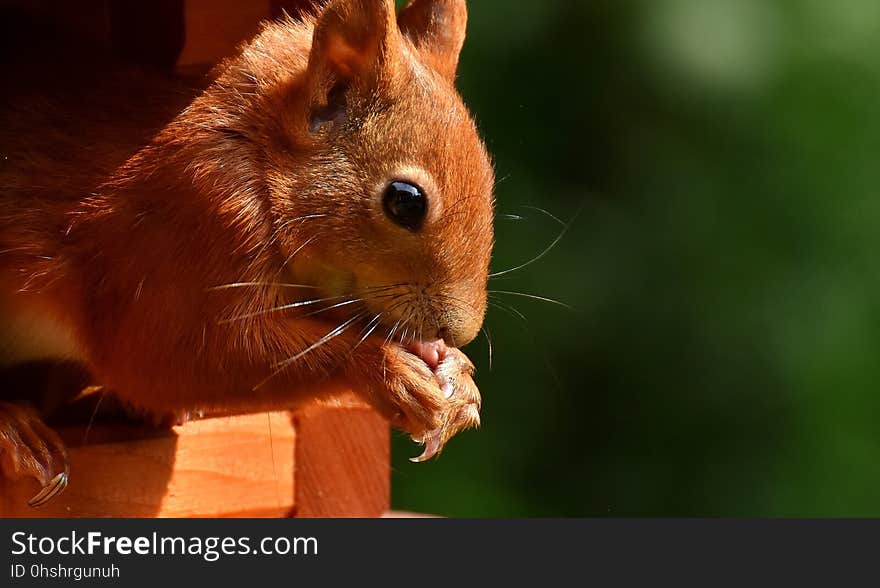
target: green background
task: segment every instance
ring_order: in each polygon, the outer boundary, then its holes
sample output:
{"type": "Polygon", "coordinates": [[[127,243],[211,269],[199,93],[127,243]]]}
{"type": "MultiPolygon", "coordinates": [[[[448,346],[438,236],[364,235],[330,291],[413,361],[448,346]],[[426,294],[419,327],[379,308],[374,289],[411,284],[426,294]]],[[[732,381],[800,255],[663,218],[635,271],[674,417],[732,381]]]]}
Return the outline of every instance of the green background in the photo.
{"type": "Polygon", "coordinates": [[[492,284],[492,289],[531,293],[566,301],[574,310],[500,294],[493,300],[526,316],[493,305],[486,320],[495,346],[491,371],[484,338],[468,347],[484,398],[483,429],[454,438],[440,459],[416,466],[406,460],[420,451],[400,434],[395,440],[394,507],[452,516],[803,516],[880,515],[880,394],[876,393],[880,370],[880,157],[880,3],[875,0],[544,0],[540,1],[474,0],[459,84],[496,158],[498,214],[495,271],[515,266],[538,254],[562,228],[529,206],[541,207],[567,222],[581,211],[558,246],[538,263],[492,284]]]}

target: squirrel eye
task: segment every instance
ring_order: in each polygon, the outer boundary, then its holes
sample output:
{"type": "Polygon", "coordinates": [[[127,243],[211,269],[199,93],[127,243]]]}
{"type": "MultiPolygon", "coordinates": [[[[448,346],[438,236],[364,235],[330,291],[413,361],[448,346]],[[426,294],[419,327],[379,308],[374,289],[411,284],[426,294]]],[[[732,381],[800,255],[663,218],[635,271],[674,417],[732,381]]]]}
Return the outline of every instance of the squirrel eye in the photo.
{"type": "Polygon", "coordinates": [[[415,231],[420,228],[427,212],[427,198],[421,188],[408,182],[394,181],[385,189],[383,196],[383,204],[386,215],[397,224],[409,230],[415,231]]]}

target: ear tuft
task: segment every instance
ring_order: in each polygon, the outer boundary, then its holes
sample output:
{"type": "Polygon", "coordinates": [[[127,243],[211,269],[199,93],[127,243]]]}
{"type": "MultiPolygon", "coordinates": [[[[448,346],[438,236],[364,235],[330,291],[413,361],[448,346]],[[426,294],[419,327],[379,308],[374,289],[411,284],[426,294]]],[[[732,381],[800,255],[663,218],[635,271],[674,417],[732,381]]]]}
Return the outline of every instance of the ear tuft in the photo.
{"type": "Polygon", "coordinates": [[[467,23],[467,9],[465,0],[411,0],[401,12],[398,18],[398,25],[401,31],[419,50],[434,69],[449,80],[454,80],[456,73],[460,53],[465,39],[467,23]]]}

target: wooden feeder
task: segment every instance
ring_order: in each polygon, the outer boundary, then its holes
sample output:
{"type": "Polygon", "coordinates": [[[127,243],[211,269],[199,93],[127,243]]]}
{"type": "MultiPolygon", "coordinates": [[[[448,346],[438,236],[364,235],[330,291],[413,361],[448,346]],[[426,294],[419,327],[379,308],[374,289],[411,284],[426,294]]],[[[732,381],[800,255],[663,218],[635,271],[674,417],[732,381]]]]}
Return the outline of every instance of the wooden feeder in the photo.
{"type": "MultiPolygon", "coordinates": [[[[70,484],[65,492],[37,510],[26,505],[38,489],[33,479],[13,483],[0,479],[0,517],[378,517],[387,512],[390,501],[390,434],[388,424],[370,408],[350,401],[331,406],[317,407],[292,414],[285,412],[225,417],[196,421],[164,431],[129,425],[96,425],[87,432],[83,425],[60,430],[70,452],[70,484]]],[[[312,2],[300,0],[154,0],[145,3],[122,0],[35,0],[33,4],[49,8],[52,18],[127,60],[183,71],[203,71],[233,52],[236,45],[256,33],[261,20],[310,9],[312,2]]]]}

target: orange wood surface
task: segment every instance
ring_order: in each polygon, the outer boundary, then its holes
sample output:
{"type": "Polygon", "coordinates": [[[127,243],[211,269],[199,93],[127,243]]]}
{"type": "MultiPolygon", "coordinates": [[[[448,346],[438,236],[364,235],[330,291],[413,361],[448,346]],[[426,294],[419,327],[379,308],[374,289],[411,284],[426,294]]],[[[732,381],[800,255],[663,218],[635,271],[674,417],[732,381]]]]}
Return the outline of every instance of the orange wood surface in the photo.
{"type": "Polygon", "coordinates": [[[284,11],[293,16],[312,9],[319,0],[186,0],[184,5],[185,43],[178,59],[178,67],[183,68],[215,63],[232,54],[236,46],[252,37],[258,30],[260,21],[280,16],[284,11]]]}
{"type": "Polygon", "coordinates": [[[176,64],[184,70],[212,65],[233,53],[237,45],[250,38],[258,31],[260,21],[281,16],[284,12],[295,16],[307,11],[314,11],[321,0],[151,0],[147,2],[112,2],[108,0],[22,0],[22,5],[41,10],[40,14],[58,24],[61,28],[120,57],[139,63],[163,66],[176,64]]]}
{"type": "Polygon", "coordinates": [[[71,466],[69,487],[47,505],[33,510],[25,504],[39,490],[32,479],[13,483],[0,479],[0,517],[267,517],[310,516],[337,517],[377,517],[388,511],[390,498],[389,425],[369,409],[349,406],[315,408],[292,418],[288,413],[261,414],[196,421],[165,431],[127,426],[99,426],[90,430],[88,444],[82,444],[84,428],[73,428],[62,431],[69,448],[71,466]]]}
{"type": "Polygon", "coordinates": [[[259,30],[259,21],[272,17],[272,6],[270,0],[187,0],[184,5],[185,23],[185,42],[178,60],[178,66],[183,68],[191,66],[214,63],[232,54],[237,45],[253,36],[259,30]]]}
{"type": "Polygon", "coordinates": [[[296,475],[294,511],[296,517],[378,517],[388,510],[390,502],[390,432],[388,424],[377,414],[367,407],[353,407],[346,410],[316,410],[295,415],[294,420],[298,441],[295,451],[296,475]]]}
{"type": "MultiPolygon", "coordinates": [[[[168,431],[152,431],[128,426],[100,427],[89,432],[90,444],[69,447],[71,469],[69,486],[63,493],[44,507],[33,509],[25,505],[38,488],[33,480],[27,480],[14,484],[0,482],[0,512],[3,516],[88,517],[288,516],[293,506],[293,457],[295,435],[290,418],[285,412],[271,414],[272,438],[268,435],[269,417],[265,414],[197,421],[168,431]]],[[[76,428],[63,431],[67,443],[82,441],[84,429],[76,428]]]]}

